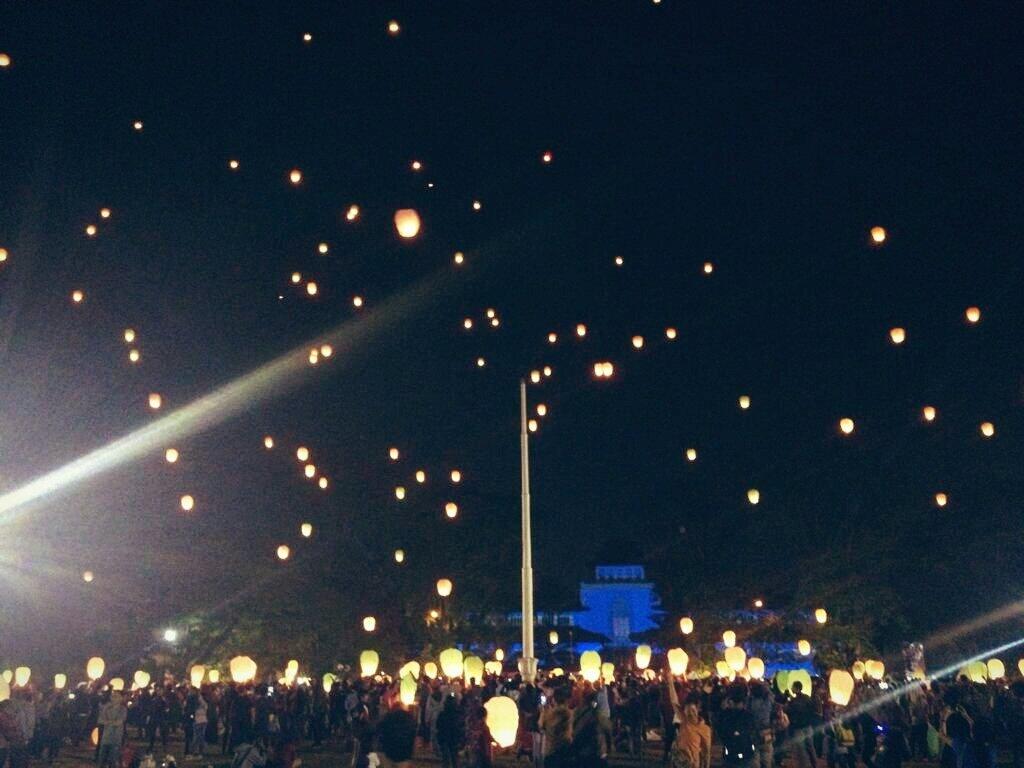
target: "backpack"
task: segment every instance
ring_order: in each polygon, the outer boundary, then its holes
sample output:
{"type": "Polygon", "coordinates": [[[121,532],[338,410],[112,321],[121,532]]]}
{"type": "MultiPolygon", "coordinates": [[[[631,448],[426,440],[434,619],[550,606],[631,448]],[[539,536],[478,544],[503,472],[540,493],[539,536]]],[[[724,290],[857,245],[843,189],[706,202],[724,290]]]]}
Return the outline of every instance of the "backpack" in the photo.
{"type": "Polygon", "coordinates": [[[839,723],[836,727],[836,738],[837,742],[840,746],[849,748],[854,746],[856,742],[856,738],[853,729],[846,726],[845,724],[839,723]]]}

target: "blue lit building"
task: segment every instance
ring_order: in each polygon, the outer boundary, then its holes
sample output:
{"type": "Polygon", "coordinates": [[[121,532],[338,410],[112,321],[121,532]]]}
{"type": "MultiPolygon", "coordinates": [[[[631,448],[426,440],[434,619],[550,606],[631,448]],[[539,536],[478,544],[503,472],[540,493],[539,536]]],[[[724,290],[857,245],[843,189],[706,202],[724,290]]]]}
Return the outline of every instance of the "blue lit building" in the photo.
{"type": "Polygon", "coordinates": [[[645,579],[645,571],[643,565],[598,565],[595,570],[595,581],[580,583],[580,610],[574,612],[574,624],[586,630],[609,638],[611,647],[622,647],[635,645],[630,639],[630,635],[659,627],[664,613],[660,608],[660,599],[655,590],[655,585],[645,579]]]}

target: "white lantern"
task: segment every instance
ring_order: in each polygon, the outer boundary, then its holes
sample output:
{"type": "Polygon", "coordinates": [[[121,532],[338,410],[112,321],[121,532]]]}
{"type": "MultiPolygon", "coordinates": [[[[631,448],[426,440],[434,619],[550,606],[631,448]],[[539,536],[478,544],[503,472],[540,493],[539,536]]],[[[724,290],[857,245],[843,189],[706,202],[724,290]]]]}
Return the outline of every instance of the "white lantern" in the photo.
{"type": "Polygon", "coordinates": [[[376,673],[379,663],[379,654],[373,650],[364,650],[360,655],[359,660],[361,673],[363,677],[371,677],[376,673]]]}
{"type": "Polygon", "coordinates": [[[726,649],[724,653],[725,661],[734,672],[740,672],[746,665],[746,654],[743,648],[738,646],[734,646],[726,649]]]}
{"type": "Polygon", "coordinates": [[[190,681],[192,686],[196,688],[200,687],[205,676],[206,672],[205,666],[199,664],[195,664],[190,669],[190,681]]]}
{"type": "Polygon", "coordinates": [[[681,676],[685,675],[688,664],[688,656],[682,648],[673,648],[668,651],[667,656],[670,671],[673,676],[681,676]]]}
{"type": "Polygon", "coordinates": [[[27,685],[31,676],[31,669],[26,666],[20,666],[15,669],[14,676],[14,682],[17,687],[23,687],[27,685]]]}
{"type": "Polygon", "coordinates": [[[87,663],[86,668],[86,673],[88,678],[93,681],[100,679],[103,675],[105,668],[105,663],[103,659],[99,657],[91,657],[87,663]]]}
{"type": "Polygon", "coordinates": [[[488,700],[484,705],[486,712],[486,724],[495,742],[502,748],[510,747],[515,743],[518,730],[519,718],[518,706],[515,701],[506,696],[495,696],[488,700]]]}
{"type": "Polygon", "coordinates": [[[150,674],[144,670],[137,670],[134,674],[133,681],[136,688],[141,690],[146,688],[150,685],[151,678],[150,674]]]}
{"type": "Polygon", "coordinates": [[[601,660],[600,655],[595,651],[590,650],[583,652],[580,658],[580,668],[581,676],[588,682],[595,683],[600,677],[601,660]]]}
{"type": "Polygon", "coordinates": [[[463,656],[461,651],[456,648],[450,648],[441,652],[439,658],[441,670],[446,677],[453,679],[461,677],[463,670],[463,656]]]}
{"type": "Polygon", "coordinates": [[[414,237],[419,233],[421,224],[419,214],[413,209],[398,209],[394,215],[394,224],[397,231],[400,236],[405,239],[410,239],[414,237]]]}
{"type": "Polygon", "coordinates": [[[635,664],[638,669],[643,670],[647,669],[650,663],[652,651],[650,645],[643,644],[638,646],[635,652],[635,664]]]}
{"type": "Polygon", "coordinates": [[[445,578],[437,580],[436,589],[438,595],[443,598],[450,596],[453,588],[452,580],[445,578]]]}

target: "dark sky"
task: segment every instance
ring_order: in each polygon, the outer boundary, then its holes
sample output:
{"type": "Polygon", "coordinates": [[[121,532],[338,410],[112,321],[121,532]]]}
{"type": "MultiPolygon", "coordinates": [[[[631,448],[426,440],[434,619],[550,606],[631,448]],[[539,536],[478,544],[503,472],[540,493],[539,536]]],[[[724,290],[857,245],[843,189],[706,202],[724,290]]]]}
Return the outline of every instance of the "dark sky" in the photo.
{"type": "Polygon", "coordinates": [[[165,413],[343,322],[358,323],[393,296],[394,327],[309,371],[303,385],[175,446],[183,457],[171,468],[158,453],[48,499],[15,521],[0,519],[1,626],[17,650],[46,630],[62,653],[80,652],[76,633],[103,617],[150,628],[217,603],[253,580],[293,568],[292,579],[352,581],[353,623],[395,582],[394,547],[408,552],[402,584],[427,596],[438,575],[453,575],[460,595],[487,594],[514,605],[518,581],[518,377],[547,363],[555,375],[529,395],[551,409],[533,443],[536,567],[541,602],[572,603],[576,584],[608,549],[642,553],[673,610],[692,607],[697,593],[726,606],[761,596],[792,606],[805,563],[843,551],[854,568],[882,575],[904,596],[914,636],[1017,597],[1024,566],[1017,542],[1022,531],[1022,179],[1021,6],[855,3],[821,8],[631,0],[626,2],[4,3],[0,8],[0,47],[14,62],[0,73],[0,243],[10,254],[0,269],[0,488],[7,490],[152,421],[146,394],[163,392],[165,413]],[[333,484],[326,494],[302,479],[293,452],[307,444],[333,484]],[[418,239],[400,243],[390,221],[395,208],[413,206],[424,220],[418,239]],[[427,302],[405,313],[402,295],[423,280],[436,281],[427,302]],[[315,300],[287,282],[293,270],[318,281],[315,300]],[[140,365],[128,364],[123,328],[139,332],[140,365]],[[612,382],[592,379],[596,360],[616,363],[612,382]],[[278,543],[292,544],[297,561],[282,565],[273,556],[278,543]],[[884,247],[870,246],[872,225],[888,229],[884,247]],[[891,326],[908,329],[901,348],[888,343],[891,326]],[[840,417],[856,418],[854,436],[838,435],[840,417]],[[198,499],[191,515],[177,508],[182,492],[198,499]],[[452,466],[465,474],[457,489],[442,480],[452,466]],[[297,535],[303,520],[318,526],[311,543],[297,535]],[[443,519],[447,499],[459,502],[459,520],[443,519]],[[486,308],[497,309],[502,326],[486,330],[486,308]],[[926,403],[940,412],[931,426],[919,419],[926,403]],[[983,419],[996,423],[995,439],[978,436],[983,419]],[[976,327],[963,320],[969,305],[983,310],[976,327]],[[350,203],[363,209],[356,224],[343,220],[350,203]],[[404,451],[399,465],[386,460],[390,444],[404,451]],[[571,339],[576,322],[589,327],[585,341],[571,339]],[[305,174],[297,189],[286,178],[295,166],[305,174]],[[421,489],[411,477],[422,466],[430,478],[421,489]],[[762,492],[757,508],[745,502],[749,487],[762,492]],[[368,300],[362,315],[350,308],[355,294],[368,300]]]}

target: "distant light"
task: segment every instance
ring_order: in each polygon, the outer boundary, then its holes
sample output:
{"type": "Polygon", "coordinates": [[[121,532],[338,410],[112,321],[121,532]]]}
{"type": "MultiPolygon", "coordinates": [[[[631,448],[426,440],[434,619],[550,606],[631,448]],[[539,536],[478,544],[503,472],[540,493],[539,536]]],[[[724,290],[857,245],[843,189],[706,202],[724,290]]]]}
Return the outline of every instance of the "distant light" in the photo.
{"type": "Polygon", "coordinates": [[[816,622],[823,625],[827,623],[828,619],[828,614],[826,609],[818,607],[814,612],[814,617],[816,622]]]}
{"type": "Polygon", "coordinates": [[[74,290],[71,295],[72,301],[75,303],[81,303],[84,299],[84,292],[80,290],[74,290]]]}
{"type": "Polygon", "coordinates": [[[482,357],[478,357],[476,363],[477,367],[481,368],[485,367],[486,363],[486,360],[482,357]]]}
{"type": "Polygon", "coordinates": [[[168,448],[165,452],[165,458],[166,462],[171,464],[176,463],[179,457],[179,453],[177,449],[173,448],[168,448]]]}
{"type": "Polygon", "coordinates": [[[193,510],[195,501],[192,495],[187,494],[180,497],[180,506],[182,510],[188,512],[193,510]]]}
{"type": "Polygon", "coordinates": [[[413,171],[420,171],[423,167],[421,162],[417,160],[412,161],[410,166],[413,171]]]}
{"type": "Polygon", "coordinates": [[[458,514],[458,507],[456,503],[452,502],[447,502],[445,506],[445,512],[446,516],[450,519],[455,519],[458,514]]]}
{"type": "Polygon", "coordinates": [[[396,461],[399,459],[400,455],[399,449],[396,447],[390,447],[388,453],[389,457],[392,461],[396,461]]]}
{"type": "Polygon", "coordinates": [[[905,341],[906,335],[905,329],[901,327],[895,327],[890,330],[889,334],[891,341],[894,345],[900,345],[905,341]]]}
{"type": "Polygon", "coordinates": [[[842,433],[848,435],[852,433],[855,428],[855,424],[853,419],[849,418],[842,418],[839,423],[839,426],[842,433]]]}
{"type": "Polygon", "coordinates": [[[470,318],[465,318],[463,322],[463,327],[467,330],[471,330],[473,326],[473,320],[470,318]]]}
{"type": "Polygon", "coordinates": [[[694,448],[687,448],[685,454],[688,461],[693,462],[697,459],[697,450],[694,448]]]}
{"type": "Polygon", "coordinates": [[[306,462],[310,456],[310,452],[308,448],[304,446],[299,446],[296,451],[296,458],[301,462],[306,462]]]}
{"type": "Polygon", "coordinates": [[[320,242],[317,247],[318,252],[323,255],[328,253],[329,249],[329,245],[325,242],[320,242]]]}
{"type": "Polygon", "coordinates": [[[312,524],[308,522],[303,522],[300,527],[300,531],[301,535],[305,538],[310,538],[313,532],[313,528],[312,524]]]}
{"type": "Polygon", "coordinates": [[[240,164],[237,159],[230,159],[228,162],[229,169],[234,170],[238,170],[240,164]]]}
{"type": "Polygon", "coordinates": [[[547,339],[550,344],[556,344],[558,339],[557,333],[553,332],[548,334],[547,339]]]}
{"type": "Polygon", "coordinates": [[[552,370],[551,366],[545,366],[542,370],[544,377],[550,377],[552,374],[552,370]]]}
{"type": "Polygon", "coordinates": [[[0,53],[0,68],[6,68],[10,66],[12,62],[11,57],[6,53],[0,53]]]}
{"type": "Polygon", "coordinates": [[[283,544],[278,546],[276,550],[276,554],[279,560],[284,561],[288,559],[290,555],[290,548],[286,545],[283,544]]]}
{"type": "Polygon", "coordinates": [[[498,327],[500,324],[500,319],[496,317],[490,320],[490,325],[493,327],[498,327]]]}
{"type": "Polygon", "coordinates": [[[93,582],[94,578],[94,574],[91,570],[87,570],[82,573],[82,579],[85,583],[89,583],[93,582]]]}
{"type": "Polygon", "coordinates": [[[100,208],[99,214],[102,219],[108,219],[111,217],[112,213],[111,209],[107,207],[100,208]]]}
{"type": "Polygon", "coordinates": [[[395,228],[399,235],[404,239],[410,239],[416,237],[420,230],[421,226],[420,216],[416,210],[408,208],[396,210],[393,218],[395,228]]]}
{"type": "Polygon", "coordinates": [[[302,38],[305,43],[311,43],[313,38],[311,34],[307,32],[303,34],[302,38]]]}
{"type": "Polygon", "coordinates": [[[667,340],[675,340],[677,337],[677,330],[673,327],[669,327],[664,330],[667,340]]]}
{"type": "Polygon", "coordinates": [[[8,250],[5,248],[0,248],[0,264],[6,261],[8,257],[8,250]]]}
{"type": "Polygon", "coordinates": [[[421,484],[425,483],[426,479],[426,474],[424,470],[420,469],[415,472],[415,478],[416,482],[421,484]]]}
{"type": "Polygon", "coordinates": [[[131,363],[137,363],[140,359],[140,353],[138,349],[131,349],[129,352],[129,359],[131,363]]]}
{"type": "Polygon", "coordinates": [[[297,168],[290,171],[289,175],[289,179],[292,184],[297,186],[301,183],[303,179],[303,175],[301,171],[297,168]]]}
{"type": "Polygon", "coordinates": [[[302,278],[301,273],[297,272],[292,272],[290,279],[293,284],[298,284],[302,278]]]}
{"type": "Polygon", "coordinates": [[[551,151],[545,151],[541,157],[543,163],[547,164],[551,163],[553,159],[553,155],[551,151]]]}
{"type": "Polygon", "coordinates": [[[163,637],[164,641],[171,643],[177,642],[178,638],[178,631],[172,628],[164,629],[163,637]]]}
{"type": "Polygon", "coordinates": [[[528,430],[531,432],[536,432],[538,428],[538,422],[534,419],[528,419],[528,430]]]}
{"type": "Polygon", "coordinates": [[[320,354],[326,358],[330,358],[333,354],[333,347],[329,344],[323,344],[320,348],[320,354]]]}
{"type": "Polygon", "coordinates": [[[923,419],[927,422],[932,422],[936,418],[937,412],[935,407],[928,405],[930,406],[924,406],[922,410],[922,415],[923,419]]]}
{"type": "Polygon", "coordinates": [[[311,479],[316,476],[316,466],[311,463],[305,465],[303,471],[306,478],[311,479]]]}
{"type": "Polygon", "coordinates": [[[532,370],[529,375],[532,383],[536,384],[540,382],[541,378],[541,372],[538,370],[532,370]]]}
{"type": "Polygon", "coordinates": [[[464,263],[464,254],[460,251],[456,251],[453,257],[453,260],[456,265],[460,265],[464,263]]]}
{"type": "Polygon", "coordinates": [[[754,607],[759,609],[763,608],[764,602],[760,599],[756,599],[754,602],[754,607]]]}
{"type": "Polygon", "coordinates": [[[620,267],[624,265],[624,260],[622,256],[616,256],[615,255],[614,260],[615,265],[620,267]]]}
{"type": "Polygon", "coordinates": [[[881,244],[886,240],[887,234],[886,230],[880,226],[871,227],[870,234],[871,238],[874,244],[881,244]]]}
{"type": "Polygon", "coordinates": [[[644,344],[644,337],[640,335],[634,335],[632,338],[632,346],[638,350],[643,348],[644,344]]]}
{"type": "Polygon", "coordinates": [[[321,490],[326,490],[329,484],[328,478],[323,476],[318,479],[318,485],[321,490]]]}
{"type": "Polygon", "coordinates": [[[400,563],[404,562],[405,556],[405,552],[401,549],[397,549],[394,553],[394,559],[396,563],[400,563]]]}
{"type": "Polygon", "coordinates": [[[744,410],[750,409],[751,402],[751,398],[747,395],[741,395],[738,400],[739,407],[744,410]]]}
{"type": "Polygon", "coordinates": [[[705,262],[703,265],[703,273],[710,275],[714,270],[714,265],[710,262],[705,262]]]}
{"type": "Polygon", "coordinates": [[[405,487],[399,486],[394,489],[394,493],[397,500],[404,500],[406,493],[405,487]]]}
{"type": "Polygon", "coordinates": [[[160,409],[162,405],[162,396],[158,393],[150,393],[148,397],[148,404],[151,409],[156,410],[160,409]]]}
{"type": "Polygon", "coordinates": [[[392,36],[397,36],[401,31],[401,27],[397,20],[390,20],[387,26],[388,33],[392,36]]]}
{"type": "Polygon", "coordinates": [[[274,440],[272,436],[268,435],[264,437],[263,443],[265,448],[269,450],[274,447],[274,440]]]}
{"type": "Polygon", "coordinates": [[[352,300],[353,307],[357,309],[361,308],[364,304],[364,300],[361,296],[355,295],[352,300]]]}
{"type": "Polygon", "coordinates": [[[462,475],[461,471],[457,469],[452,469],[450,475],[451,482],[456,484],[460,483],[462,479],[462,475]]]}
{"type": "Polygon", "coordinates": [[[125,343],[133,343],[136,337],[136,333],[132,328],[127,328],[124,332],[123,336],[125,343]]]}
{"type": "Polygon", "coordinates": [[[576,325],[576,335],[580,338],[586,337],[587,329],[585,325],[581,323],[576,325]]]}
{"type": "Polygon", "coordinates": [[[992,437],[995,433],[995,428],[993,423],[985,421],[980,426],[980,431],[983,436],[987,438],[992,437]]]}
{"type": "Polygon", "coordinates": [[[536,412],[539,417],[546,417],[548,410],[546,404],[542,403],[536,404],[536,412]]]}
{"type": "Polygon", "coordinates": [[[606,361],[595,363],[593,367],[594,375],[597,378],[611,378],[614,373],[614,366],[611,362],[606,361]]]}
{"type": "Polygon", "coordinates": [[[142,131],[144,126],[142,121],[134,121],[133,126],[134,130],[140,132],[142,131]]]}
{"type": "Polygon", "coordinates": [[[482,206],[481,202],[477,200],[473,200],[472,207],[474,211],[478,211],[481,210],[482,206]]]}
{"type": "Polygon", "coordinates": [[[350,222],[355,221],[359,217],[360,213],[360,209],[358,205],[352,204],[347,210],[345,216],[346,220],[350,222]]]}
{"type": "Polygon", "coordinates": [[[946,507],[948,500],[947,494],[942,492],[935,493],[935,501],[938,507],[946,507]]]}
{"type": "Polygon", "coordinates": [[[85,227],[85,233],[90,237],[94,237],[97,233],[97,228],[94,224],[90,224],[85,227]]]}
{"type": "Polygon", "coordinates": [[[968,322],[973,324],[976,323],[980,320],[981,314],[980,310],[977,306],[972,306],[967,308],[965,312],[965,316],[968,322]]]}
{"type": "Polygon", "coordinates": [[[318,292],[318,287],[316,281],[309,281],[306,286],[306,290],[307,294],[311,296],[315,296],[318,292]]]}
{"type": "Polygon", "coordinates": [[[485,313],[487,318],[489,319],[493,319],[496,315],[496,311],[492,308],[488,308],[485,313]]]}
{"type": "Polygon", "coordinates": [[[751,505],[757,505],[760,500],[760,494],[759,490],[755,488],[752,488],[747,491],[747,496],[748,500],[751,505]]]}
{"type": "Polygon", "coordinates": [[[376,621],[375,617],[371,616],[367,616],[363,618],[362,624],[365,632],[371,633],[375,631],[376,627],[376,621]]]}

